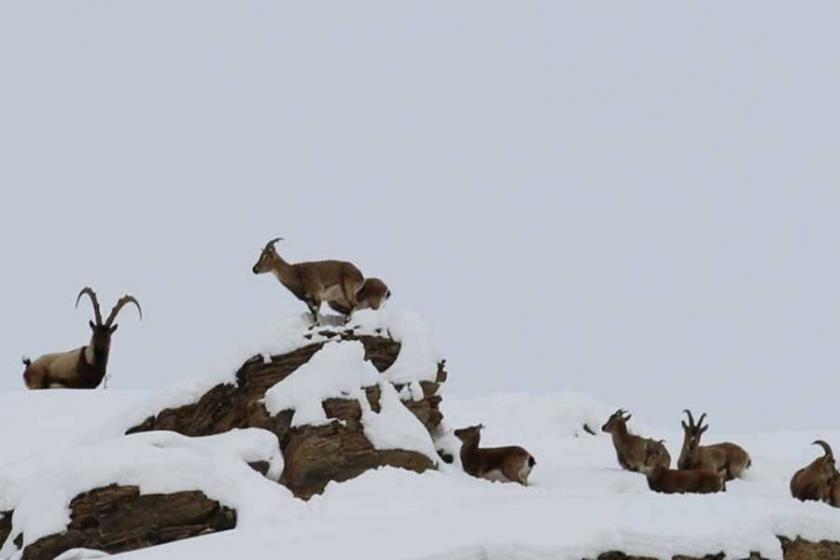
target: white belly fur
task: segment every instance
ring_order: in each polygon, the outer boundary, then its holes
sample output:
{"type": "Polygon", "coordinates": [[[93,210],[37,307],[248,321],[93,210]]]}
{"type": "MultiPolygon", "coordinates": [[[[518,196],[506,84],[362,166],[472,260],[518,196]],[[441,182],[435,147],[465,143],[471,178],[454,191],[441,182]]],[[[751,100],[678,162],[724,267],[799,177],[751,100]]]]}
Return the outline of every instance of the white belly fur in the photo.
{"type": "Polygon", "coordinates": [[[342,287],[339,285],[334,285],[324,289],[321,293],[321,301],[329,301],[344,300],[344,293],[342,287]]]}
{"type": "Polygon", "coordinates": [[[510,482],[510,480],[504,475],[500,469],[494,469],[482,474],[481,478],[495,482],[510,482]]]}

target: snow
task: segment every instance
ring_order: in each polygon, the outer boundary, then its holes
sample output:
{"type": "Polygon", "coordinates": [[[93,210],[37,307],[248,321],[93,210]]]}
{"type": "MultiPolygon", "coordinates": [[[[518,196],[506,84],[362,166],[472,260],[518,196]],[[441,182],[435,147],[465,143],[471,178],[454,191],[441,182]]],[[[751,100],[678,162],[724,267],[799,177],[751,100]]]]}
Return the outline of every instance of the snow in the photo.
{"type": "MultiPolygon", "coordinates": [[[[76,407],[76,425],[92,432],[78,435],[79,441],[104,432],[96,422],[114,422],[108,415],[121,402],[134,402],[137,396],[110,392],[38,392],[24,400],[3,399],[3,418],[15,418],[18,429],[0,433],[0,449],[32,446],[33,452],[15,450],[21,459],[0,464],[2,507],[19,504],[14,520],[16,533],[25,525],[28,538],[66,523],[66,504],[75,492],[112,482],[139,483],[146,492],[195,486],[240,511],[240,524],[235,530],[126,554],[127,559],[159,560],[192,557],[221,560],[271,549],[284,550],[284,554],[315,558],[338,554],[371,559],[482,558],[555,558],[576,560],[610,550],[666,558],[677,553],[699,555],[723,551],[730,557],[744,557],[752,550],[772,559],[782,557],[777,535],[834,540],[840,532],[840,512],[823,504],[798,502],[789,497],[788,482],[792,473],[822,452],[809,444],[817,437],[840,443],[840,432],[719,433],[716,424],[706,436],[710,441],[737,440],[752,454],[754,465],[745,480],[731,482],[727,493],[708,496],[669,496],[650,493],[643,475],[619,470],[610,438],[606,434],[590,435],[581,430],[585,422],[598,427],[615,408],[574,393],[533,396],[523,393],[464,399],[447,395],[443,403],[446,420],[439,442],[451,437],[450,429],[480,421],[485,424],[482,446],[514,444],[525,446],[538,459],[528,488],[484,481],[465,476],[456,462],[423,475],[385,467],[340,484],[331,483],[323,494],[303,503],[246,466],[245,462],[268,456],[277,443],[247,431],[193,441],[174,434],[140,434],[43,454],[39,435],[49,426],[51,442],[76,434],[76,426],[56,423],[42,413],[47,404],[68,411],[76,407]]],[[[681,438],[678,409],[672,427],[655,429],[644,425],[642,411],[636,411],[630,426],[641,434],[665,437],[675,457],[681,438]]],[[[365,409],[363,421],[372,438],[388,431],[382,414],[369,416],[365,409]]],[[[384,389],[383,412],[396,405],[397,393],[384,389]]]]}
{"type": "Polygon", "coordinates": [[[372,364],[364,359],[364,346],[358,341],[336,341],[328,343],[307,362],[265,393],[265,406],[271,416],[288,409],[295,410],[292,420],[292,427],[307,425],[322,425],[330,422],[321,403],[330,398],[359,398],[360,388],[374,386],[379,383],[379,373],[372,364]]]}
{"type": "Polygon", "coordinates": [[[380,413],[373,412],[366,398],[359,399],[362,409],[362,420],[365,436],[377,450],[400,449],[419,452],[430,458],[433,462],[437,463],[438,456],[429,433],[424,426],[403,404],[398,394],[392,385],[385,381],[380,381],[380,413]]]}
{"type": "Polygon", "coordinates": [[[61,554],[53,560],[91,560],[108,557],[110,555],[102,551],[80,548],[71,549],[61,554]]]}
{"type": "Polygon", "coordinates": [[[401,384],[422,381],[436,381],[438,365],[442,358],[434,346],[431,331],[418,315],[386,306],[379,310],[361,310],[354,313],[349,323],[358,332],[371,334],[385,332],[396,341],[401,343],[400,353],[394,364],[383,373],[384,378],[395,384],[401,384]]]}
{"type": "MultiPolygon", "coordinates": [[[[63,529],[68,520],[68,502],[79,493],[112,483],[139,485],[143,493],[198,489],[238,511],[239,526],[234,530],[125,554],[128,559],[164,560],[191,557],[214,560],[281,550],[284,555],[317,558],[338,555],[376,559],[591,558],[609,550],[668,559],[677,554],[700,556],[722,552],[731,557],[745,557],[755,551],[770,559],[782,558],[777,536],[837,540],[840,533],[840,511],[823,504],[798,502],[790,497],[788,485],[792,474],[822,452],[809,443],[818,438],[840,445],[840,431],[823,430],[756,433],[728,432],[712,418],[706,442],[735,441],[747,448],[754,462],[745,479],[729,483],[726,494],[673,496],[650,493],[644,476],[619,469],[610,437],[599,428],[616,407],[572,391],[537,395],[522,393],[467,397],[446,394],[442,404],[445,420],[432,438],[401,402],[422,398],[421,381],[435,379],[439,358],[426,327],[412,314],[389,309],[357,312],[346,325],[332,317],[319,329],[309,329],[308,318],[296,316],[280,322],[269,342],[232,352],[229,366],[215,373],[150,392],[72,391],[68,390],[0,393],[0,509],[14,509],[13,533],[0,551],[0,560],[16,556],[12,540],[23,530],[27,542],[63,529]],[[284,468],[275,435],[261,430],[241,430],[205,438],[187,438],[173,433],[155,432],[122,436],[125,430],[163,407],[189,403],[222,379],[233,383],[233,374],[243,360],[257,353],[268,358],[316,342],[325,343],[310,361],[266,393],[265,404],[270,413],[294,409],[293,425],[327,423],[321,402],[332,397],[359,400],[365,434],[377,449],[409,449],[437,460],[436,448],[454,455],[454,463],[423,474],[389,468],[370,471],[350,481],[329,484],[323,494],[303,503],[275,482],[284,468]],[[460,444],[452,433],[454,428],[483,422],[482,446],[522,445],[538,460],[528,487],[477,480],[462,472],[458,455],[460,444]],[[391,335],[402,343],[400,357],[383,375],[364,359],[363,344],[318,333],[342,332],[349,328],[357,334],[391,335]],[[372,411],[362,388],[380,387],[380,412],[372,411]],[[246,464],[263,459],[271,464],[267,479],[246,464]]],[[[681,407],[676,405],[671,426],[649,426],[642,410],[632,410],[631,431],[666,441],[673,458],[679,454],[681,407]]],[[[92,558],[95,551],[68,551],[64,560],[92,558]]]]}

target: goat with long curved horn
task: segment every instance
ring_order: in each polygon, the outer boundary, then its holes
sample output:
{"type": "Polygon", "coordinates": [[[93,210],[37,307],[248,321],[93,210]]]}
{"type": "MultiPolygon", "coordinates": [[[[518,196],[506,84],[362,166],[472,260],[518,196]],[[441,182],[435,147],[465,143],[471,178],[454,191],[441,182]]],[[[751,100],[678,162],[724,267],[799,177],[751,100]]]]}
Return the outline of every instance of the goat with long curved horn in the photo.
{"type": "Polygon", "coordinates": [[[96,388],[106,376],[112,335],[118,327],[113,323],[122,308],[130,302],[137,307],[142,321],[142,310],[139,303],[133,296],[127,295],[120,298],[103,324],[98,298],[93,288],[85,287],[79,293],[76,299],[76,308],[83,295],[87,295],[92,302],[94,313],[94,320],[89,322],[92,333],[90,341],[86,346],[65,352],[46,354],[33,361],[24,358],[25,370],[23,376],[28,389],[61,388],[96,388]]]}
{"type": "Polygon", "coordinates": [[[840,476],[837,470],[832,450],[829,444],[822,440],[816,440],[811,444],[823,447],[824,455],[813,460],[809,465],[796,471],[790,482],[790,489],[793,497],[803,501],[822,501],[836,506],[839,505],[834,495],[840,476]]]}
{"type": "Polygon", "coordinates": [[[708,429],[708,425],[703,424],[707,413],[702,414],[696,423],[690,410],[686,409],[682,412],[688,416],[688,423],[681,421],[684,432],[684,439],[677,465],[680,470],[689,470],[704,469],[719,473],[726,481],[741,477],[751,465],[751,459],[748,453],[739,445],[729,442],[725,442],[701,447],[700,442],[702,436],[708,429]]]}

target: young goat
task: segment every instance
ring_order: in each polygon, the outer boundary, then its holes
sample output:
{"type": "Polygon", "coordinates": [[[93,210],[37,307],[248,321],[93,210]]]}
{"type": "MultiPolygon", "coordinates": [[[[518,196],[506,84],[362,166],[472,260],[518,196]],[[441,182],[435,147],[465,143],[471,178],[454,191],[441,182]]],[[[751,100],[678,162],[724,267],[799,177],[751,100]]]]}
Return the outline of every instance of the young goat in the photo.
{"type": "MultiPolygon", "coordinates": [[[[385,283],[380,278],[371,277],[365,279],[363,284],[356,296],[358,303],[354,310],[369,309],[377,310],[391,297],[391,292],[385,283]]],[[[335,311],[344,315],[350,315],[354,309],[351,309],[347,301],[338,299],[328,301],[329,307],[335,311]]]]}
{"type": "Polygon", "coordinates": [[[817,440],[812,444],[822,447],[825,455],[814,460],[807,466],[797,471],[793,476],[790,482],[790,489],[793,497],[803,501],[822,501],[836,506],[840,505],[834,495],[839,489],[840,475],[836,468],[833,452],[829,444],[821,440],[817,440]]]}
{"type": "Polygon", "coordinates": [[[684,432],[684,439],[682,448],[678,461],[678,468],[682,470],[703,469],[721,473],[728,480],[741,477],[746,470],[751,464],[750,456],[743,448],[733,443],[727,442],[705,446],[699,446],[701,436],[708,430],[708,425],[702,425],[706,414],[702,414],[696,425],[691,410],[683,410],[688,417],[689,423],[681,422],[684,432]]]}
{"type": "Polygon", "coordinates": [[[283,238],[277,238],[269,241],[265,246],[258,260],[251,270],[256,274],[272,272],[280,282],[300,300],[306,303],[316,323],[320,323],[320,308],[323,301],[337,301],[351,312],[359,305],[357,295],[364,283],[364,277],[357,267],[349,262],[333,260],[306,262],[292,264],[287,262],[276,252],[275,244],[283,238]]]}
{"type": "Polygon", "coordinates": [[[674,470],[662,465],[664,461],[661,449],[657,449],[651,453],[646,462],[644,469],[649,488],[655,492],[671,494],[678,493],[696,493],[701,494],[725,491],[725,482],[722,476],[716,472],[702,469],[682,470],[674,470]]]}
{"type": "Polygon", "coordinates": [[[616,452],[618,461],[623,469],[642,473],[648,459],[652,454],[656,457],[655,461],[666,468],[670,467],[671,458],[663,442],[630,434],[626,425],[632,415],[620,409],[611,415],[607,422],[602,427],[602,432],[610,433],[616,452]]]}
{"type": "Polygon", "coordinates": [[[479,425],[455,430],[454,434],[462,443],[460,455],[464,471],[472,476],[493,481],[508,482],[517,482],[527,487],[529,475],[536,462],[533,456],[523,448],[518,446],[513,446],[493,448],[479,448],[480,432],[484,425],[479,425]]]}
{"type": "Polygon", "coordinates": [[[24,358],[25,371],[23,375],[25,383],[29,389],[39,389],[60,387],[69,388],[94,388],[98,386],[106,374],[112,334],[117,330],[118,326],[113,323],[120,311],[126,304],[131,303],[137,307],[142,321],[142,310],[137,300],[129,295],[123,296],[115,305],[104,324],[96,294],[90,287],[84,287],[77,296],[76,308],[83,294],[89,296],[94,307],[95,321],[88,322],[92,331],[90,343],[86,346],[67,352],[46,354],[33,361],[24,358]]]}

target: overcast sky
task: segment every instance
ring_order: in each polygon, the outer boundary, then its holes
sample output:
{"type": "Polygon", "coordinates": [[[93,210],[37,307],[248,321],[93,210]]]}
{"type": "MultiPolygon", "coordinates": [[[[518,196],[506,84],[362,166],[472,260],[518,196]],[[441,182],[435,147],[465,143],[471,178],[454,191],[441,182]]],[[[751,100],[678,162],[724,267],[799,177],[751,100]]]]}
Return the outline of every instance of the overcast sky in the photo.
{"type": "Polygon", "coordinates": [[[239,344],[263,337],[278,317],[306,309],[270,277],[255,277],[250,269],[268,237],[285,236],[282,252],[290,261],[343,258],[390,283],[393,305],[417,311],[431,324],[451,368],[447,391],[465,395],[513,390],[537,393],[573,389],[626,408],[651,423],[674,424],[686,405],[708,411],[713,426],[726,431],[779,427],[840,426],[840,264],[840,43],[838,2],[335,2],[103,1],[0,2],[0,253],[3,257],[0,389],[22,388],[20,357],[82,345],[88,339],[89,306],[72,309],[79,287],[93,285],[108,306],[126,290],[138,295],[147,314],[142,324],[129,308],[113,341],[111,388],[151,388],[213,368],[239,344]]]}

